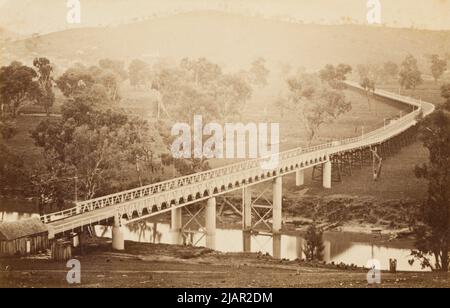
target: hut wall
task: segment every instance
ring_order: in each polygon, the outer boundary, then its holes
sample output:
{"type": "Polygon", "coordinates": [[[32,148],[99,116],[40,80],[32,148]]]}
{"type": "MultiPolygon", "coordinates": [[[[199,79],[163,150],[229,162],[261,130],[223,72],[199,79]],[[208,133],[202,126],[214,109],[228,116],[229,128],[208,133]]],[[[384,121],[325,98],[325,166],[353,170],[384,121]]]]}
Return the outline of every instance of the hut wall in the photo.
{"type": "Polygon", "coordinates": [[[37,254],[38,253],[49,249],[49,245],[48,234],[42,234],[28,238],[22,238],[10,241],[0,241],[0,255],[11,256],[20,255],[20,256],[37,254]]]}
{"type": "Polygon", "coordinates": [[[52,259],[58,261],[66,261],[72,258],[72,243],[69,241],[62,240],[58,240],[53,242],[51,250],[52,254],[52,259]]]}

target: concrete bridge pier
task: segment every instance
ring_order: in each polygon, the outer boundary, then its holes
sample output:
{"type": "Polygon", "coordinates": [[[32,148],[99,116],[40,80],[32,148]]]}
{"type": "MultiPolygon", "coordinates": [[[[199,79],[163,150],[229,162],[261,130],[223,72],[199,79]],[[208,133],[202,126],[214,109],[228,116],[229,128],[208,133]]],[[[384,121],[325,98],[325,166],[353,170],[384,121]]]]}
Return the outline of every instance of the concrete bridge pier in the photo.
{"type": "Polygon", "coordinates": [[[205,216],[206,236],[206,246],[207,248],[215,250],[216,248],[216,198],[212,198],[208,199],[205,212],[205,216]]]}
{"type": "Polygon", "coordinates": [[[323,187],[327,189],[331,189],[332,177],[332,164],[330,160],[329,160],[323,164],[323,187]]]}
{"type": "Polygon", "coordinates": [[[276,259],[281,259],[281,234],[274,234],[273,237],[273,257],[276,259]]]}
{"type": "Polygon", "coordinates": [[[121,223],[121,219],[119,215],[116,215],[114,219],[114,223],[112,231],[112,246],[113,250],[116,250],[121,251],[125,250],[124,232],[124,228],[121,223]]]}
{"type": "Polygon", "coordinates": [[[305,183],[305,175],[304,170],[298,170],[296,173],[296,186],[299,187],[304,185],[305,183]]]}
{"type": "Polygon", "coordinates": [[[182,208],[175,208],[171,210],[171,231],[170,229],[172,244],[177,245],[182,245],[183,243],[183,239],[181,229],[182,231],[182,208]]]}
{"type": "Polygon", "coordinates": [[[329,241],[324,241],[323,259],[323,261],[327,262],[328,264],[331,260],[331,242],[329,241]]]}
{"type": "Polygon", "coordinates": [[[250,251],[251,253],[251,232],[249,231],[243,231],[243,252],[249,253],[250,251]]]}
{"type": "Polygon", "coordinates": [[[252,194],[251,190],[247,187],[246,186],[243,190],[243,196],[242,200],[243,202],[242,206],[243,216],[243,230],[246,231],[250,231],[252,228],[252,194]]]}
{"type": "Polygon", "coordinates": [[[282,178],[283,177],[279,176],[274,180],[273,185],[273,224],[272,222],[273,233],[276,234],[281,232],[282,224],[282,178]]]}
{"type": "Polygon", "coordinates": [[[296,242],[297,258],[301,260],[305,259],[304,258],[304,250],[305,240],[303,238],[299,237],[297,237],[296,242]]]}

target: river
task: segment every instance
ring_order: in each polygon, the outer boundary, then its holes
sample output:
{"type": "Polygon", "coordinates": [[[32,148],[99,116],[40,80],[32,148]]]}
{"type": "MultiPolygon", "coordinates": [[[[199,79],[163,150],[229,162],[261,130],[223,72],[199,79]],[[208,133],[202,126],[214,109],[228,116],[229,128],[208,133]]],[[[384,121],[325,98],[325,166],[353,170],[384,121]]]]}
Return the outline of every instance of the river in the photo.
{"type": "MultiPolygon", "coordinates": [[[[369,239],[362,240],[355,234],[331,233],[324,235],[324,259],[328,262],[351,264],[359,266],[366,266],[368,261],[373,257],[380,261],[383,270],[387,270],[389,266],[389,259],[398,259],[397,269],[403,271],[423,271],[417,261],[412,267],[409,263],[411,247],[406,244],[402,245],[388,243],[372,245],[369,239]]],[[[223,252],[242,252],[242,251],[267,253],[276,257],[292,260],[304,258],[303,248],[304,240],[301,236],[283,235],[275,237],[268,235],[251,235],[240,230],[218,228],[216,234],[216,250],[223,252]]],[[[125,239],[129,241],[160,244],[172,244],[172,238],[169,223],[157,222],[153,219],[136,224],[125,226],[125,239]]],[[[15,221],[40,216],[35,214],[13,212],[0,210],[0,221],[15,221]]],[[[97,226],[95,229],[98,237],[111,238],[112,232],[111,227],[97,226]]],[[[205,246],[205,240],[200,233],[194,233],[189,239],[197,246],[205,246]]]]}

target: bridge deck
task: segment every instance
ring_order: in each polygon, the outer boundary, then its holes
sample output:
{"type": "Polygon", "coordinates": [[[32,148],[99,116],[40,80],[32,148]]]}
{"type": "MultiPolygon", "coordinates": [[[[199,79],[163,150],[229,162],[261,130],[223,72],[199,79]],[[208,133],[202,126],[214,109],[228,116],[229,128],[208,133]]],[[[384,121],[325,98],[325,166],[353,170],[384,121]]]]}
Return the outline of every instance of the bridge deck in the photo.
{"type": "MultiPolygon", "coordinates": [[[[425,116],[433,112],[435,108],[433,104],[402,96],[381,90],[376,90],[375,95],[413,106],[415,110],[385,127],[378,129],[363,136],[333,142],[305,149],[300,148],[280,153],[280,163],[278,168],[272,172],[261,169],[261,161],[266,160],[266,158],[247,161],[151,185],[78,203],[76,207],[68,210],[40,217],[56,234],[69,231],[76,228],[112,218],[117,214],[127,216],[130,221],[136,215],[142,218],[161,214],[170,210],[174,207],[181,207],[215,196],[239,189],[244,185],[255,185],[272,179],[278,176],[291,173],[318,165],[328,161],[330,155],[367,147],[384,142],[402,133],[417,123],[417,118],[421,113],[425,116]]],[[[358,84],[347,82],[352,88],[361,89],[358,84]]]]}

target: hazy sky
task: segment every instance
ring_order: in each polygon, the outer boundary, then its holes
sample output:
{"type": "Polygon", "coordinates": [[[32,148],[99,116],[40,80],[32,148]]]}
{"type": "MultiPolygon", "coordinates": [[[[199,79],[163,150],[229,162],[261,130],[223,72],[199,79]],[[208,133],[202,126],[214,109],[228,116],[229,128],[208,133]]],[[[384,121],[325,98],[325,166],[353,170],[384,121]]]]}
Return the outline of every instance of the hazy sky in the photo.
{"type": "MultiPolygon", "coordinates": [[[[367,0],[80,0],[82,7],[82,26],[94,26],[127,21],[133,18],[166,14],[183,11],[208,9],[229,11],[237,13],[250,14],[258,14],[269,17],[278,16],[287,16],[308,22],[323,23],[339,23],[343,17],[350,17],[359,23],[366,22],[367,10],[366,6],[367,0]]],[[[24,34],[52,32],[70,27],[66,22],[67,10],[66,6],[67,0],[0,0],[0,26],[4,26],[13,31],[24,34]]],[[[383,22],[391,26],[409,27],[413,25],[421,28],[450,30],[450,0],[381,0],[383,22]]]]}

